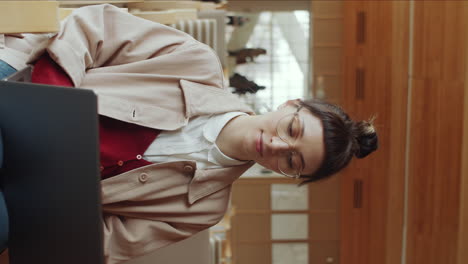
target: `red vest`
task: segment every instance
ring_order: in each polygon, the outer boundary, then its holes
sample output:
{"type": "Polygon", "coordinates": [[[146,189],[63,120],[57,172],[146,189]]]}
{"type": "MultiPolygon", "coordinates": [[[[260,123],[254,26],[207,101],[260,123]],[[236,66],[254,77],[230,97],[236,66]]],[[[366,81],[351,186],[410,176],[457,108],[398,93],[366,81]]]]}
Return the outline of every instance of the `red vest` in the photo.
{"type": "Polygon", "coordinates": [[[120,174],[127,171],[147,165],[152,163],[142,159],[143,154],[149,146],[155,139],[160,132],[157,130],[124,122],[100,115],[99,120],[100,157],[101,163],[101,176],[103,179],[120,174]]]}
{"type": "MultiPolygon", "coordinates": [[[[99,130],[101,170],[101,178],[103,179],[117,175],[152,163],[142,159],[143,154],[149,146],[155,139],[160,131],[158,130],[124,122],[104,116],[99,116],[99,130]]],[[[54,62],[47,53],[36,62],[32,75],[32,82],[37,83],[73,87],[72,81],[59,65],[54,62]]]]}

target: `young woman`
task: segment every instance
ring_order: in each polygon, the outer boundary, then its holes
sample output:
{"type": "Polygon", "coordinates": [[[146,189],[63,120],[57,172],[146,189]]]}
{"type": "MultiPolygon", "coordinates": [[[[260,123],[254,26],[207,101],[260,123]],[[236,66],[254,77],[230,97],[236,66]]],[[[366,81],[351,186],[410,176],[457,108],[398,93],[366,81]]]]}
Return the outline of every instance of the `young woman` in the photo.
{"type": "Polygon", "coordinates": [[[110,5],[100,5],[80,8],[63,22],[59,33],[55,35],[27,35],[5,36],[5,45],[0,51],[3,69],[20,69],[28,63],[35,64],[33,79],[38,82],[91,89],[98,95],[100,126],[102,193],[105,255],[107,263],[118,263],[152,251],[190,236],[217,223],[223,216],[228,206],[231,184],[255,162],[288,177],[303,179],[303,183],[315,181],[334,174],[347,165],[354,155],[361,159],[377,148],[377,135],[370,121],[353,122],[339,107],[317,100],[289,100],[276,111],[262,115],[256,115],[229,92],[224,83],[223,73],[218,59],[212,50],[186,34],[169,27],[135,17],[110,5]]]}

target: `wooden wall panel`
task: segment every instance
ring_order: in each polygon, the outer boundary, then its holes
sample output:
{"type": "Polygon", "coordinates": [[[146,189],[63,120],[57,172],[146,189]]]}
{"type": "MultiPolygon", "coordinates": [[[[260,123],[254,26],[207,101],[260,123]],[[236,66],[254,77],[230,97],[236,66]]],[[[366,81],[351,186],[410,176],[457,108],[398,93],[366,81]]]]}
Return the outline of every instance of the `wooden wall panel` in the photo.
{"type": "Polygon", "coordinates": [[[238,247],[238,251],[236,253],[236,259],[235,263],[244,264],[271,264],[272,260],[271,245],[267,244],[243,244],[238,247]]]}
{"type": "Polygon", "coordinates": [[[336,264],[340,263],[339,245],[339,241],[314,241],[310,243],[310,258],[309,263],[318,264],[325,263],[329,263],[336,264]],[[319,249],[321,250],[314,250],[319,249]]]}
{"type": "Polygon", "coordinates": [[[442,80],[455,80],[461,82],[465,81],[465,66],[466,62],[464,58],[467,51],[465,35],[465,29],[467,25],[465,21],[467,13],[465,9],[466,1],[447,1],[445,8],[442,9],[444,18],[443,28],[444,36],[442,39],[444,48],[441,53],[442,61],[441,72],[442,80]]]}
{"type": "Polygon", "coordinates": [[[311,1],[313,13],[319,14],[322,16],[334,17],[342,15],[343,1],[339,0],[338,1],[320,0],[313,0],[311,1]]]}
{"type": "Polygon", "coordinates": [[[323,212],[319,213],[309,213],[310,223],[310,239],[313,240],[331,241],[335,240],[335,241],[339,240],[339,235],[337,227],[339,219],[336,212],[323,212]]]}
{"type": "Polygon", "coordinates": [[[375,123],[378,132],[380,149],[366,159],[354,161],[342,174],[341,260],[341,264],[363,264],[384,263],[393,264],[401,258],[401,246],[403,226],[403,196],[404,190],[406,113],[408,70],[408,20],[406,16],[410,7],[407,2],[393,1],[354,1],[345,3],[344,14],[344,55],[343,59],[344,71],[344,107],[355,120],[368,119],[373,114],[379,115],[375,123]],[[354,192],[354,183],[357,179],[362,181],[362,208],[354,208],[353,202],[354,192]],[[358,68],[364,71],[364,89],[359,93],[356,72],[358,68]],[[363,33],[358,32],[358,16],[364,17],[363,33]],[[358,42],[358,35],[362,34],[364,41],[358,42]]]}
{"type": "Polygon", "coordinates": [[[460,180],[463,134],[463,119],[465,79],[466,30],[464,20],[466,16],[466,4],[462,1],[415,1],[414,6],[414,45],[413,54],[414,64],[412,80],[411,117],[409,168],[409,188],[407,251],[407,263],[425,263],[429,264],[456,263],[457,257],[460,208],[460,180]]]}
{"type": "MultiPolygon", "coordinates": [[[[353,186],[355,178],[360,176],[358,167],[357,169],[353,164],[340,174],[341,180],[341,201],[340,242],[340,257],[342,264],[355,264],[360,263],[367,264],[364,261],[365,251],[362,245],[367,245],[365,238],[367,233],[365,227],[367,218],[363,217],[360,210],[354,208],[353,200],[354,194],[353,186]]],[[[357,68],[359,59],[356,38],[357,16],[358,4],[355,2],[345,1],[343,11],[343,24],[345,25],[343,31],[343,86],[343,106],[350,115],[354,116],[356,112],[356,106],[361,102],[354,102],[356,77],[355,73],[357,68]]]]}
{"type": "Polygon", "coordinates": [[[329,18],[327,17],[322,19],[318,18],[314,18],[313,31],[313,37],[314,45],[320,45],[327,44],[338,45],[342,43],[342,38],[343,22],[341,17],[331,17],[329,18]]]}
{"type": "Polygon", "coordinates": [[[457,243],[459,195],[458,189],[459,183],[460,156],[461,122],[461,112],[453,113],[452,109],[460,106],[461,100],[456,98],[455,94],[461,89],[460,85],[434,80],[419,80],[413,79],[413,88],[410,145],[409,186],[408,229],[407,242],[407,263],[426,263],[430,264],[447,263],[455,263],[457,243]]]}
{"type": "Polygon", "coordinates": [[[317,88],[320,84],[320,78],[322,78],[323,86],[325,91],[326,99],[327,101],[341,105],[341,102],[343,94],[342,73],[328,73],[324,74],[314,74],[314,81],[316,89],[316,90],[319,88],[317,88]]]}
{"type": "Polygon", "coordinates": [[[339,211],[339,195],[340,197],[339,191],[340,187],[339,182],[339,177],[332,177],[323,181],[318,184],[309,184],[308,189],[309,187],[309,209],[312,211],[339,211]]]}
{"type": "Polygon", "coordinates": [[[443,80],[464,80],[464,55],[466,51],[463,29],[464,27],[462,10],[464,5],[463,1],[426,1],[415,3],[414,46],[414,58],[413,78],[427,78],[443,80]]]}
{"type": "Polygon", "coordinates": [[[245,184],[241,185],[233,185],[233,193],[237,194],[232,197],[232,204],[237,205],[235,206],[244,210],[270,210],[271,204],[270,186],[265,184],[266,185],[248,185],[245,184]],[[236,195],[238,194],[242,195],[236,195]]]}
{"type": "Polygon", "coordinates": [[[345,107],[351,114],[359,117],[373,110],[377,110],[379,114],[377,121],[381,148],[372,159],[353,163],[342,175],[342,198],[341,251],[342,263],[401,263],[405,167],[409,171],[406,263],[438,264],[443,263],[466,263],[468,259],[466,248],[468,241],[468,209],[467,178],[468,146],[467,139],[468,125],[462,122],[467,120],[468,111],[466,90],[468,34],[468,3],[463,1],[413,1],[414,11],[413,47],[411,57],[413,62],[412,75],[408,76],[409,43],[409,3],[405,1],[379,1],[345,2],[344,31],[344,97],[345,107]],[[353,208],[352,202],[354,180],[363,180],[363,199],[362,208],[353,208]],[[358,12],[365,12],[364,43],[357,43],[356,21],[358,12]],[[356,67],[365,70],[364,93],[356,93],[356,67]],[[411,100],[408,103],[408,77],[412,83],[411,100]],[[410,135],[406,133],[407,121],[410,125],[410,135]]]}
{"type": "MultiPolygon", "coordinates": [[[[464,90],[465,94],[464,99],[464,118],[463,122],[464,126],[463,131],[462,154],[461,175],[461,184],[460,191],[461,195],[460,200],[460,216],[459,220],[460,228],[458,240],[458,255],[457,264],[463,264],[468,263],[468,250],[466,250],[466,245],[468,245],[468,91],[468,83],[467,79],[468,75],[468,67],[465,67],[465,77],[464,90]]],[[[464,37],[465,43],[468,43],[468,16],[465,16],[465,20],[463,21],[465,30],[464,37]]],[[[466,14],[468,13],[468,8],[465,4],[463,12],[466,14]]],[[[468,62],[468,53],[465,51],[465,62],[468,62]]]]}
{"type": "Polygon", "coordinates": [[[321,182],[308,185],[309,208],[305,210],[266,210],[262,207],[266,204],[261,196],[270,196],[269,192],[265,194],[265,190],[270,190],[271,184],[290,184],[294,186],[300,182],[286,178],[240,178],[233,186],[232,205],[236,207],[234,215],[231,219],[231,237],[232,263],[239,264],[254,263],[258,259],[260,263],[271,263],[271,253],[267,256],[266,250],[271,250],[272,243],[309,243],[309,263],[326,263],[328,257],[336,261],[332,263],[339,263],[339,213],[338,194],[340,180],[337,176],[321,182]],[[308,214],[308,235],[306,239],[277,240],[271,240],[272,221],[271,214],[308,214]],[[249,202],[258,204],[253,206],[247,203],[249,202]],[[257,195],[254,190],[258,190],[257,195]]]}
{"type": "Polygon", "coordinates": [[[314,52],[315,50],[314,57],[314,65],[316,65],[314,68],[314,74],[319,75],[332,73],[336,74],[340,74],[341,72],[342,58],[341,47],[315,47],[314,52]]]}
{"type": "Polygon", "coordinates": [[[270,214],[262,214],[240,214],[233,217],[231,221],[233,226],[239,227],[239,230],[232,230],[236,232],[236,240],[238,243],[251,242],[257,242],[268,243],[271,239],[271,218],[270,214]]]}
{"type": "Polygon", "coordinates": [[[408,111],[407,105],[408,101],[408,71],[409,67],[408,63],[409,59],[409,18],[410,8],[408,1],[395,1],[392,6],[392,35],[391,46],[392,52],[390,100],[392,105],[388,122],[390,127],[389,135],[389,139],[391,143],[389,147],[388,171],[387,186],[388,194],[387,198],[388,204],[387,209],[386,242],[386,250],[385,263],[389,264],[400,263],[402,249],[404,217],[405,163],[407,119],[408,111]]]}
{"type": "MultiPolygon", "coordinates": [[[[313,78],[312,93],[314,97],[324,99],[341,105],[343,89],[342,83],[343,77],[342,67],[343,45],[343,1],[315,1],[310,1],[312,8],[311,13],[312,23],[312,60],[313,78]]],[[[339,218],[340,177],[336,176],[331,179],[309,185],[309,207],[310,211],[309,218],[309,235],[312,240],[310,244],[309,257],[309,263],[329,263],[331,259],[335,264],[340,262],[338,255],[339,249],[339,218]]]]}
{"type": "Polygon", "coordinates": [[[341,104],[342,94],[343,91],[341,83],[342,77],[343,23],[343,1],[311,1],[312,11],[311,20],[312,29],[311,31],[312,35],[311,39],[313,42],[311,46],[313,76],[312,93],[314,97],[327,100],[336,103],[341,104]]]}

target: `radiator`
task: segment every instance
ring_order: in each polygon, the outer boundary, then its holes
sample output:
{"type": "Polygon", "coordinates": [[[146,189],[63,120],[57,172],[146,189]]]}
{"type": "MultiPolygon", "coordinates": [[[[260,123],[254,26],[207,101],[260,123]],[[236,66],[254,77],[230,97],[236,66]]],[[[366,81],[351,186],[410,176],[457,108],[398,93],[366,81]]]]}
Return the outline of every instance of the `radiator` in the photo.
{"type": "Polygon", "coordinates": [[[169,25],[175,28],[189,34],[199,41],[206,44],[216,51],[218,50],[218,45],[217,40],[218,42],[217,29],[217,24],[215,19],[198,19],[194,20],[182,20],[177,23],[169,25]]]}
{"type": "Polygon", "coordinates": [[[225,27],[226,11],[222,10],[203,10],[198,12],[198,19],[180,21],[177,23],[169,25],[191,35],[197,40],[210,46],[217,54],[223,67],[227,67],[227,55],[225,39],[225,27]]]}
{"type": "Polygon", "coordinates": [[[210,255],[211,263],[209,264],[222,264],[223,260],[222,251],[222,239],[219,237],[215,235],[211,235],[213,236],[210,236],[210,255]]]}

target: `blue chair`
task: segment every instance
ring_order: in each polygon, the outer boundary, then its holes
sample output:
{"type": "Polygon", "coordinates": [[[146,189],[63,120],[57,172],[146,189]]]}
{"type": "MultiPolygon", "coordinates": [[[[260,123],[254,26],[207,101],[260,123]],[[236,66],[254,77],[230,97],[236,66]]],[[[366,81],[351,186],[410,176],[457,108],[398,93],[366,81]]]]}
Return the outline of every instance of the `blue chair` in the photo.
{"type": "MultiPolygon", "coordinates": [[[[6,204],[2,190],[0,185],[0,253],[4,251],[7,247],[8,236],[9,226],[8,214],[6,204]]],[[[3,149],[2,140],[1,129],[0,131],[0,183],[1,185],[1,172],[3,161],[3,149]]]]}
{"type": "Polygon", "coordinates": [[[3,194],[3,193],[0,189],[0,253],[4,251],[7,247],[8,235],[9,224],[8,219],[8,215],[6,206],[3,194]]]}

